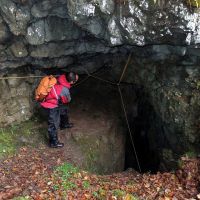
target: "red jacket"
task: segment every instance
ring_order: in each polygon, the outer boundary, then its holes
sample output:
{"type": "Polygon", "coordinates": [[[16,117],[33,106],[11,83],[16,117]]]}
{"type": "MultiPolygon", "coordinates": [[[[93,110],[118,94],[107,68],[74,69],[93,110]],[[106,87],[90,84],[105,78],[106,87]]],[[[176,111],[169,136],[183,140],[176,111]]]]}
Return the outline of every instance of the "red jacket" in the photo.
{"type": "Polygon", "coordinates": [[[71,87],[70,83],[67,81],[65,75],[60,75],[62,76],[59,76],[57,80],[58,80],[57,84],[53,86],[53,87],[45,99],[41,104],[42,107],[47,108],[53,108],[58,107],[59,102],[62,102],[60,103],[65,104],[71,101],[71,98],[69,90],[71,87]]]}

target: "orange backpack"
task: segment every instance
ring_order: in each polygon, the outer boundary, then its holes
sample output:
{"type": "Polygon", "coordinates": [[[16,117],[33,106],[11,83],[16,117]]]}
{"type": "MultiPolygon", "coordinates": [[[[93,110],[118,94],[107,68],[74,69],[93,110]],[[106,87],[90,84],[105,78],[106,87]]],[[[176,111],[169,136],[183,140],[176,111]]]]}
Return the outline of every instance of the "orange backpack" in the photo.
{"type": "Polygon", "coordinates": [[[36,90],[35,91],[35,100],[38,101],[43,101],[48,94],[51,90],[53,86],[57,83],[57,79],[52,75],[48,75],[50,76],[46,76],[42,78],[36,90]]]}

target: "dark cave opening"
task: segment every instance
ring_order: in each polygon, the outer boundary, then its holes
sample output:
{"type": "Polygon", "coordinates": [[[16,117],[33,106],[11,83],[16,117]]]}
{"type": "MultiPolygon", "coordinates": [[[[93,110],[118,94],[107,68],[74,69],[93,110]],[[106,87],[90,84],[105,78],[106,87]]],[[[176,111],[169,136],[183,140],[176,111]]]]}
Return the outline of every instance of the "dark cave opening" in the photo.
{"type": "Polygon", "coordinates": [[[155,173],[159,170],[159,166],[160,162],[159,157],[159,151],[156,139],[154,138],[156,134],[159,124],[157,121],[155,112],[153,106],[150,104],[148,95],[144,92],[142,87],[132,87],[136,95],[137,101],[137,114],[134,114],[128,111],[128,119],[131,132],[127,131],[126,133],[125,166],[125,170],[129,168],[133,168],[137,170],[137,171],[155,173]],[[155,133],[152,135],[152,131],[155,133]],[[154,140],[154,142],[151,141],[154,140]]]}
{"type": "MultiPolygon", "coordinates": [[[[144,88],[132,84],[122,83],[121,88],[125,103],[127,114],[128,119],[137,155],[141,170],[141,172],[149,172],[154,173],[158,171],[160,162],[159,159],[159,152],[156,148],[150,141],[155,140],[149,132],[156,130],[155,112],[153,107],[150,103],[148,99],[148,95],[144,92],[144,88]],[[134,110],[133,107],[138,107],[134,110]]],[[[123,134],[125,135],[124,170],[127,170],[128,168],[132,168],[140,172],[138,165],[135,154],[130,137],[124,115],[118,92],[117,87],[104,83],[99,80],[95,80],[94,78],[91,78],[78,87],[72,88],[71,93],[74,100],[71,104],[78,105],[82,101],[89,104],[93,105],[97,109],[104,109],[110,112],[116,113],[119,117],[123,125],[125,131],[123,134]]],[[[59,70],[55,69],[48,70],[46,74],[62,74],[63,72],[59,70]]],[[[80,81],[84,80],[88,76],[84,75],[80,75],[80,81]]],[[[101,74],[100,72],[100,77],[104,78],[104,72],[101,74]]]]}

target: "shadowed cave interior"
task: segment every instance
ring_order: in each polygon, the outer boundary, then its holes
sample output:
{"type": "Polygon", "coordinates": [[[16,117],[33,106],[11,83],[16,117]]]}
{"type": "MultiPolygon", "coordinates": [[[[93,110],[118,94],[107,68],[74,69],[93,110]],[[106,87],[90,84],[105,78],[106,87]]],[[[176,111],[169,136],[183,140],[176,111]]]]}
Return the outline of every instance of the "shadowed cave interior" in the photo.
{"type": "MultiPolygon", "coordinates": [[[[84,122],[83,122],[86,127],[86,133],[88,128],[89,135],[94,133],[90,130],[91,123],[93,123],[93,118],[98,125],[98,122],[104,115],[110,119],[115,118],[115,120],[111,120],[112,125],[111,132],[119,129],[118,133],[123,142],[118,144],[115,150],[109,150],[111,154],[118,154],[118,150],[119,148],[120,155],[118,159],[113,162],[120,161],[120,166],[113,171],[121,171],[129,169],[127,168],[132,168],[138,171],[145,172],[151,172],[153,173],[159,170],[159,151],[156,146],[151,146],[151,141],[157,139],[149,138],[149,132],[153,130],[154,132],[158,126],[155,113],[153,107],[148,100],[148,96],[144,91],[143,87],[136,85],[123,82],[120,85],[129,125],[131,133],[129,131],[118,88],[118,86],[90,77],[87,80],[87,75],[80,75],[79,81],[81,84],[76,86],[71,89],[72,101],[68,107],[70,119],[80,121],[78,118],[82,118],[80,111],[87,112],[87,116],[84,122]],[[137,155],[140,167],[139,169],[136,155],[137,155]],[[135,151],[134,152],[133,143],[135,147],[135,151]],[[130,133],[133,138],[131,140],[130,133]],[[101,115],[100,119],[97,116],[101,115]]],[[[96,77],[113,82],[117,82],[114,77],[106,74],[107,73],[105,69],[101,69],[96,73],[96,77]]],[[[42,71],[48,74],[62,74],[62,71],[55,69],[49,69],[42,71]]],[[[110,170],[104,172],[108,174],[110,170]]],[[[102,126],[100,122],[98,126],[102,126]]],[[[101,129],[100,127],[96,127],[97,129],[101,129]]],[[[100,163],[96,162],[97,166],[100,163]]],[[[79,126],[82,126],[81,122],[79,126]]],[[[103,154],[107,152],[101,152],[103,154]]],[[[106,162],[106,158],[105,160],[102,162],[106,162]]],[[[99,150],[103,151],[103,149],[99,150]]]]}

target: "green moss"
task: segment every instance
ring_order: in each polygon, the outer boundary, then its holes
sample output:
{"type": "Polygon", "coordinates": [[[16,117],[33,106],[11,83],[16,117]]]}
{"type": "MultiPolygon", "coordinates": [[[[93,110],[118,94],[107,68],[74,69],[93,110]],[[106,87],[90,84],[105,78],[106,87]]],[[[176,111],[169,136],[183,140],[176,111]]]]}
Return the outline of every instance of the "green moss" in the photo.
{"type": "Polygon", "coordinates": [[[197,157],[197,153],[193,151],[189,151],[185,153],[185,157],[186,156],[190,158],[196,158],[197,157]]]}
{"type": "Polygon", "coordinates": [[[88,189],[90,186],[90,182],[88,181],[83,181],[82,185],[83,183],[83,188],[86,189],[88,189]]]}
{"type": "Polygon", "coordinates": [[[0,159],[5,157],[11,155],[16,152],[17,149],[22,146],[28,146],[26,145],[36,146],[40,143],[42,142],[44,143],[45,142],[46,130],[43,126],[34,119],[27,121],[20,124],[13,124],[12,126],[8,126],[4,128],[0,128],[0,159]]]}
{"type": "Polygon", "coordinates": [[[89,172],[99,173],[99,171],[97,167],[96,167],[97,165],[95,164],[98,158],[98,152],[93,149],[89,148],[91,149],[87,149],[87,151],[85,151],[86,159],[86,170],[91,171],[89,172]]]}
{"type": "MultiPolygon", "coordinates": [[[[200,6],[200,0],[185,0],[185,3],[191,7],[191,6],[197,8],[199,8],[200,6]]],[[[153,4],[162,3],[162,1],[154,0],[150,0],[150,3],[155,3],[153,4]]],[[[164,2],[164,0],[163,0],[163,4],[164,2]]]]}
{"type": "Polygon", "coordinates": [[[191,6],[193,6],[199,8],[200,6],[200,0],[186,0],[187,3],[191,6]]]}
{"type": "MultiPolygon", "coordinates": [[[[105,190],[101,188],[97,191],[96,190],[97,198],[97,199],[102,200],[106,199],[106,194],[107,194],[106,190],[105,190]]],[[[94,194],[94,193],[93,192],[93,194],[94,194]]]]}
{"type": "Polygon", "coordinates": [[[113,195],[119,198],[123,198],[121,197],[125,196],[126,192],[122,190],[118,189],[116,189],[112,191],[113,195]]]}
{"type": "Polygon", "coordinates": [[[182,168],[183,164],[183,162],[180,158],[178,161],[178,168],[182,168]]]}
{"type": "Polygon", "coordinates": [[[72,181],[69,179],[71,178],[77,173],[79,172],[79,169],[75,167],[71,164],[67,163],[64,163],[64,164],[56,168],[55,172],[54,170],[54,175],[56,179],[61,179],[60,184],[53,185],[53,190],[57,190],[61,189],[66,191],[72,189],[77,188],[77,185],[72,181]]]}
{"type": "Polygon", "coordinates": [[[8,131],[1,128],[0,137],[0,158],[4,157],[5,155],[9,155],[13,153],[14,153],[16,146],[13,139],[13,135],[12,132],[8,132],[8,131]]]}
{"type": "Polygon", "coordinates": [[[74,138],[76,142],[80,147],[85,157],[85,163],[83,167],[88,171],[95,173],[101,173],[101,166],[98,167],[97,163],[99,156],[100,152],[99,151],[99,141],[96,140],[96,138],[92,137],[93,136],[89,137],[88,137],[81,136],[74,138]]]}
{"type": "Polygon", "coordinates": [[[135,196],[134,196],[131,194],[127,194],[126,191],[124,191],[120,189],[116,189],[112,191],[113,196],[114,196],[118,199],[122,199],[126,198],[124,199],[135,200],[139,200],[139,198],[135,196]]]}
{"type": "Polygon", "coordinates": [[[64,178],[62,179],[67,179],[71,177],[73,175],[79,171],[78,168],[73,166],[73,165],[68,163],[64,163],[64,164],[58,167],[57,167],[55,171],[60,174],[62,175],[60,176],[64,178]]]}
{"type": "Polygon", "coordinates": [[[27,196],[28,197],[24,197],[20,196],[22,197],[16,197],[12,199],[15,200],[29,200],[31,198],[27,196]]]}

